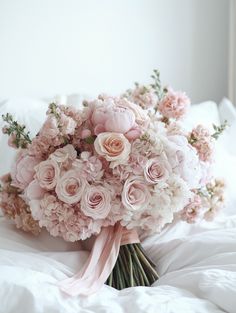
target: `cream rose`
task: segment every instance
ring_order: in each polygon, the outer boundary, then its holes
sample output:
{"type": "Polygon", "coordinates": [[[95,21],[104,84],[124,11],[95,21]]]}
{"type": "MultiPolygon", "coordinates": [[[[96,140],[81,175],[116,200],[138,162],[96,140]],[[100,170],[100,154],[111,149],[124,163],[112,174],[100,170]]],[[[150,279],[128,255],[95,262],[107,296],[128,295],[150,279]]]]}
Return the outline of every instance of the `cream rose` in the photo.
{"type": "Polygon", "coordinates": [[[110,167],[113,168],[120,164],[124,164],[128,159],[131,149],[131,145],[124,135],[122,134],[116,133],[106,132],[104,133],[100,133],[97,137],[94,143],[94,146],[97,153],[105,158],[106,160],[111,162],[110,167]]]}
{"type": "Polygon", "coordinates": [[[36,177],[40,186],[41,187],[46,190],[50,190],[54,189],[57,183],[58,178],[60,173],[60,170],[58,164],[53,160],[48,159],[48,160],[40,162],[35,168],[36,173],[36,177]]]}
{"type": "Polygon", "coordinates": [[[111,195],[108,189],[101,186],[92,186],[88,188],[87,188],[82,197],[81,204],[81,210],[85,215],[93,218],[94,220],[106,218],[109,213],[111,209],[111,195]]]}
{"type": "Polygon", "coordinates": [[[141,210],[147,208],[149,204],[151,195],[145,182],[143,178],[139,176],[133,176],[129,178],[128,178],[125,183],[123,188],[122,195],[122,202],[125,208],[132,211],[141,210]]]}
{"type": "Polygon", "coordinates": [[[68,204],[72,204],[76,203],[80,201],[83,193],[86,186],[86,179],[81,176],[80,172],[79,172],[75,170],[70,170],[65,173],[58,181],[56,187],[56,192],[59,199],[64,202],[68,204]]]}

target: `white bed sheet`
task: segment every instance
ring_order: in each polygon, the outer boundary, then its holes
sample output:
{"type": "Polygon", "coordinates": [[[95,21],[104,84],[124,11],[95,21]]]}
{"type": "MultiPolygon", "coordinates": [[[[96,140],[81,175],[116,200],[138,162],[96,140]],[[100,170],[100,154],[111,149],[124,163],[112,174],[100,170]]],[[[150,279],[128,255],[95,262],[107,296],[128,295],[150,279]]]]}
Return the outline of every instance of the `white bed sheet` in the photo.
{"type": "Polygon", "coordinates": [[[148,288],[143,287],[129,288],[122,291],[118,291],[105,285],[97,294],[87,297],[69,297],[60,292],[57,286],[57,281],[72,275],[81,267],[89,254],[85,251],[77,251],[81,248],[75,244],[66,244],[59,240],[51,238],[45,231],[38,239],[32,240],[30,236],[16,231],[13,226],[0,219],[0,313],[16,313],[87,312],[96,312],[100,313],[109,312],[173,312],[178,313],[189,312],[228,312],[235,313],[236,301],[236,216],[220,218],[220,219],[212,224],[202,223],[201,227],[196,225],[192,227],[183,223],[168,228],[161,234],[149,238],[143,243],[148,254],[156,262],[160,278],[152,287],[148,288]]]}

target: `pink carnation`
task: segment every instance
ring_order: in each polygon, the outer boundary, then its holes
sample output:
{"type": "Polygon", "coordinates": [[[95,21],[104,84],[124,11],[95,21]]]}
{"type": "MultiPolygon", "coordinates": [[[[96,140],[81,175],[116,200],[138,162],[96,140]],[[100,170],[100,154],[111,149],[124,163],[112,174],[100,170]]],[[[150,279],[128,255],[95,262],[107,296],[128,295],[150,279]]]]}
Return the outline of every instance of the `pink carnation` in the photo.
{"type": "Polygon", "coordinates": [[[171,118],[178,119],[182,118],[186,113],[190,105],[190,100],[185,93],[181,92],[175,92],[171,89],[169,89],[167,93],[164,97],[160,102],[158,106],[158,109],[163,116],[167,118],[171,118]]]}

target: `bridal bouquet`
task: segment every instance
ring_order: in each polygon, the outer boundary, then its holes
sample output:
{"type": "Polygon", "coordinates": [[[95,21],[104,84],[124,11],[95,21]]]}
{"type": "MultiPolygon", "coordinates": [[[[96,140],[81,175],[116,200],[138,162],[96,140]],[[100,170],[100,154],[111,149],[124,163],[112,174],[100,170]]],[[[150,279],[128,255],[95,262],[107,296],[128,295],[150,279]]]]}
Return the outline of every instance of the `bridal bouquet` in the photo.
{"type": "Polygon", "coordinates": [[[153,84],[146,86],[136,84],[135,88],[117,97],[101,95],[93,101],[84,101],[82,109],[50,103],[45,121],[35,138],[31,138],[25,127],[17,123],[10,114],[2,117],[6,123],[2,133],[9,134],[9,145],[19,149],[11,171],[1,178],[0,206],[5,216],[13,220],[18,228],[31,232],[37,236],[44,227],[53,236],[57,236],[72,242],[96,236],[91,254],[83,268],[74,276],[59,283],[62,290],[72,295],[82,294],[87,295],[96,291],[105,283],[118,289],[134,286],[150,286],[158,277],[155,266],[142,249],[140,239],[160,231],[168,224],[177,219],[192,223],[202,219],[211,220],[223,205],[223,182],[214,179],[211,172],[215,141],[226,126],[214,126],[213,134],[201,124],[189,132],[184,129],[184,117],[190,107],[190,101],[186,94],[162,87],[158,71],[154,71],[153,84]]]}

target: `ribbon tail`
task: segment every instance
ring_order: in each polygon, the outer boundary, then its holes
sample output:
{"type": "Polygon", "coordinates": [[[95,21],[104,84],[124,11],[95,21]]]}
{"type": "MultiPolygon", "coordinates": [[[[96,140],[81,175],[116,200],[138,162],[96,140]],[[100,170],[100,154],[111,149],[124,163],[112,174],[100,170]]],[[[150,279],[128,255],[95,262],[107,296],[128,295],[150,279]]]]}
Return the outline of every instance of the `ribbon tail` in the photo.
{"type": "Polygon", "coordinates": [[[123,227],[119,224],[112,227],[107,227],[102,230],[95,240],[93,248],[89,257],[83,268],[77,274],[72,277],[65,280],[59,283],[61,290],[70,295],[75,296],[80,294],[84,295],[88,295],[94,293],[101,288],[101,287],[106,281],[112,271],[117,259],[120,247],[123,231],[123,227]]]}

